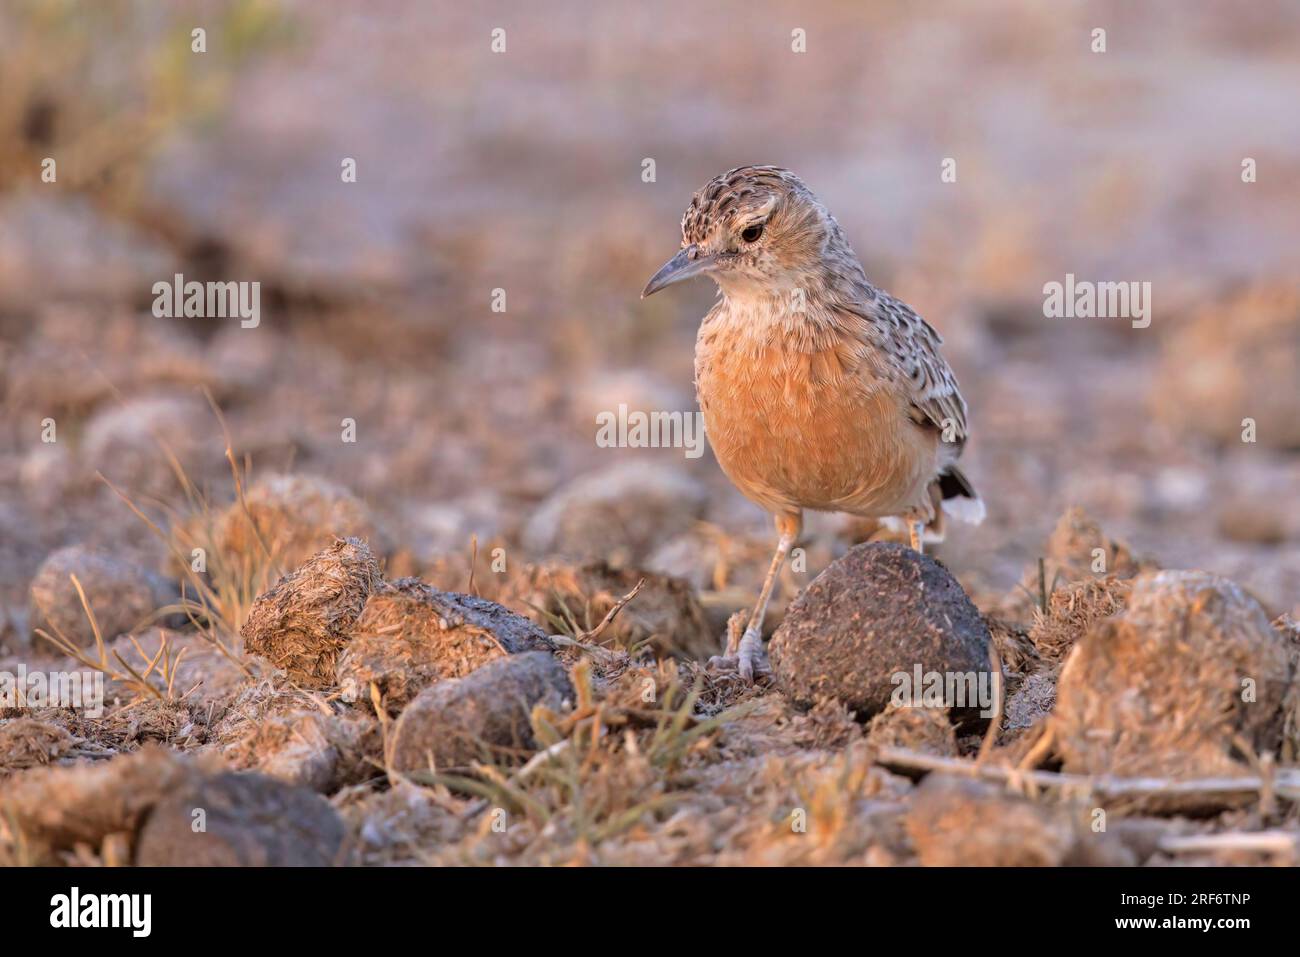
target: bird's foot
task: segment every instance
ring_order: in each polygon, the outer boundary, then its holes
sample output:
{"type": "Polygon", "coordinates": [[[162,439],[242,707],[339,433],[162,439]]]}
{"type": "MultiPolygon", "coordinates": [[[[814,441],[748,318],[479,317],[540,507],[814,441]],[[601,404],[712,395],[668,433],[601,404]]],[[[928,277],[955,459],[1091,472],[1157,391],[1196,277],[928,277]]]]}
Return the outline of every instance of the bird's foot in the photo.
{"type": "Polygon", "coordinates": [[[755,677],[768,677],[772,674],[769,660],[763,645],[761,634],[757,629],[747,628],[734,652],[729,648],[727,655],[710,657],[708,664],[709,670],[726,671],[737,671],[745,683],[753,684],[755,677]]]}

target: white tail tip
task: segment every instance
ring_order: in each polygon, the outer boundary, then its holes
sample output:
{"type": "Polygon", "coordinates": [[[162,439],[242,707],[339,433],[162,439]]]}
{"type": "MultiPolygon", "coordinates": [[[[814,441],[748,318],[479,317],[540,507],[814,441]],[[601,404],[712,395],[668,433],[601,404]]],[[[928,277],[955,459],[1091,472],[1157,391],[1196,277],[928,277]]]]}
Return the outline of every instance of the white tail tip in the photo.
{"type": "Polygon", "coordinates": [[[945,513],[960,521],[976,525],[982,523],[986,516],[985,505],[981,499],[974,499],[961,496],[942,500],[942,508],[945,513]]]}

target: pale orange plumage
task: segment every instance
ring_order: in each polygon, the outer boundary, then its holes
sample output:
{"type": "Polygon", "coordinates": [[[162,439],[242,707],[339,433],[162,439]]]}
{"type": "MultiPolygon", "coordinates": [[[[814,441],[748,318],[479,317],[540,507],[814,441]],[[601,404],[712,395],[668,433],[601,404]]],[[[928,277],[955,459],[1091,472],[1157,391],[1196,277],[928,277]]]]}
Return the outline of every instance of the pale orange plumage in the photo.
{"type": "Polygon", "coordinates": [[[966,407],[955,378],[939,352],[941,337],[909,307],[870,284],[836,220],[793,173],[772,167],[743,167],[718,176],[697,193],[682,220],[682,249],[648,284],[643,296],[693,275],[709,275],[723,294],[701,325],[696,346],[696,387],[711,447],[725,473],[745,495],[775,515],[781,541],[745,636],[722,661],[737,662],[746,678],[762,665],[761,624],[776,575],[801,527],[803,509],[846,512],[867,517],[897,516],[908,522],[914,547],[920,547],[920,525],[937,517],[938,504],[964,502],[954,513],[978,522],[983,505],[955,464],[967,439],[966,407]]]}

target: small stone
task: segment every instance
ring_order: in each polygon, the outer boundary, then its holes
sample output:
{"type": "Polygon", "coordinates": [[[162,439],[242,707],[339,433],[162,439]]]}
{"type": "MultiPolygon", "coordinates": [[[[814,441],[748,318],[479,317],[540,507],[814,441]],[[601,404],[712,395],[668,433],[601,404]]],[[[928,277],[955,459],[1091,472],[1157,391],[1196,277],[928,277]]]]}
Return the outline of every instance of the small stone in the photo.
{"type": "Polygon", "coordinates": [[[100,470],[114,484],[135,491],[166,495],[180,490],[170,463],[173,456],[188,475],[204,475],[221,461],[220,446],[211,441],[211,433],[216,426],[211,412],[202,398],[191,394],[160,393],[139,396],[102,406],[86,422],[80,448],[80,458],[88,475],[100,470]]]}
{"type": "Polygon", "coordinates": [[[925,684],[911,691],[919,697],[937,673],[945,685],[960,678],[970,690],[963,701],[943,701],[960,721],[969,719],[982,702],[969,700],[983,688],[992,695],[988,628],[958,582],[936,561],[905,546],[889,543],[860,544],[825,569],[790,606],[771,643],[770,656],[777,683],[800,707],[808,707],[822,695],[838,699],[864,719],[885,710],[896,690],[914,683],[918,669],[925,684]]]}
{"type": "Polygon", "coordinates": [[[220,751],[230,769],[255,771],[289,784],[305,787],[322,794],[331,794],[340,788],[382,776],[382,730],[373,715],[354,712],[327,715],[318,710],[269,713],[257,719],[241,721],[238,717],[219,728],[221,736],[211,747],[220,751]]]}
{"type": "Polygon", "coordinates": [[[704,512],[708,495],[701,484],[680,468],[631,461],[579,477],[555,492],[539,506],[523,532],[524,546],[535,555],[558,555],[579,560],[609,560],[617,564],[640,563],[658,546],[688,529],[704,512]]]}
{"type": "Polygon", "coordinates": [[[344,701],[369,700],[371,683],[375,683],[389,708],[401,708],[426,686],[442,679],[464,677],[489,661],[531,650],[551,651],[551,644],[545,633],[531,622],[501,606],[474,596],[444,592],[413,578],[381,584],[369,598],[352,631],[352,639],[339,657],[336,675],[344,701]]]}
{"type": "Polygon", "coordinates": [[[1092,809],[1083,805],[1036,802],[1008,793],[992,783],[933,773],[922,782],[904,819],[905,828],[922,866],[992,866],[1017,867],[1044,866],[1133,866],[1137,859],[1118,837],[1091,830],[1092,809]]]}
{"type": "Polygon", "coordinates": [[[136,863],[141,866],[328,866],[339,863],[345,834],[343,821],[327,801],[313,792],[259,774],[228,772],[197,780],[157,803],[141,829],[136,851],[136,863]]]}
{"type": "Polygon", "coordinates": [[[476,761],[518,757],[535,749],[530,717],[535,704],[557,711],[574,696],[566,669],[551,655],[543,652],[527,652],[487,664],[465,678],[449,679],[425,689],[406,707],[394,728],[390,762],[394,769],[407,773],[435,768],[439,772],[468,769],[476,761]]]}
{"type": "Polygon", "coordinates": [[[52,854],[70,850],[79,844],[99,848],[110,835],[120,833],[135,835],[146,815],[157,803],[203,773],[211,762],[195,761],[157,745],[147,745],[137,751],[106,760],[61,767],[33,768],[10,777],[0,791],[0,817],[21,834],[34,850],[36,859],[53,862],[52,854]]]}
{"type": "Polygon", "coordinates": [[[1233,497],[1219,506],[1216,522],[1219,533],[1229,540],[1250,544],[1277,545],[1287,540],[1288,532],[1284,516],[1280,515],[1275,503],[1262,495],[1254,497],[1233,497]]]}
{"type": "Polygon", "coordinates": [[[1027,676],[1015,691],[1008,695],[1002,722],[1003,732],[1010,733],[1028,729],[1051,714],[1056,702],[1056,684],[1050,675],[1039,672],[1027,676]]]}
{"type": "Polygon", "coordinates": [[[933,773],[920,784],[905,818],[905,827],[922,866],[1058,866],[1064,862],[1075,842],[1074,829],[1060,808],[1038,804],[1006,794],[1001,788],[982,782],[933,773]]]}
{"type": "Polygon", "coordinates": [[[958,753],[956,737],[947,708],[907,707],[895,707],[891,706],[871,719],[867,729],[867,741],[875,747],[899,748],[946,757],[956,757],[958,753]]]}
{"type": "Polygon", "coordinates": [[[1266,447],[1285,450],[1300,447],[1300,428],[1296,384],[1300,376],[1300,294],[1292,283],[1250,285],[1207,302],[1178,333],[1163,339],[1164,351],[1150,395],[1155,418],[1180,434],[1201,436],[1230,447],[1241,447],[1243,441],[1256,442],[1266,447]]]}
{"type": "Polygon", "coordinates": [[[52,552],[39,568],[30,585],[31,625],[49,631],[56,639],[61,633],[78,646],[92,646],[95,641],[94,632],[72,578],[76,575],[105,642],[136,629],[160,608],[177,601],[180,595],[175,583],[130,561],[107,552],[74,545],[52,552]]]}

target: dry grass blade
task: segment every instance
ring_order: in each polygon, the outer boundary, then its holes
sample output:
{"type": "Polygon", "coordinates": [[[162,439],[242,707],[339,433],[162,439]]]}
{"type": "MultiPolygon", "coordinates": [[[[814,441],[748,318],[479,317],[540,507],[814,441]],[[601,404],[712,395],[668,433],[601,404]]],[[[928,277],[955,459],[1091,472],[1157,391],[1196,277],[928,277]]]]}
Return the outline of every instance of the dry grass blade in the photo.
{"type": "Polygon", "coordinates": [[[588,643],[594,643],[613,622],[625,606],[635,598],[645,584],[645,579],[641,578],[633,589],[616,601],[598,625],[591,629],[576,636],[578,641],[588,643]]]}
{"type": "Polygon", "coordinates": [[[988,647],[990,662],[990,671],[994,684],[994,711],[977,755],[976,762],[983,763],[991,753],[999,734],[1005,704],[1001,658],[995,642],[990,641],[988,647]]]}
{"type": "Polygon", "coordinates": [[[171,692],[171,681],[165,693],[149,681],[148,676],[167,652],[167,639],[164,633],[161,639],[159,652],[151,661],[132,637],[132,641],[146,663],[146,667],[143,673],[129,665],[115,649],[113,655],[124,670],[119,671],[110,664],[107,648],[97,619],[80,582],[75,574],[68,577],[77,592],[94,637],[97,657],[93,658],[86,654],[83,648],[66,636],[57,625],[51,624],[56,634],[52,635],[43,629],[35,628],[35,633],[50,643],[63,654],[75,660],[86,667],[104,674],[106,678],[132,688],[138,696],[151,696],[161,700],[168,700],[171,692]]]}

